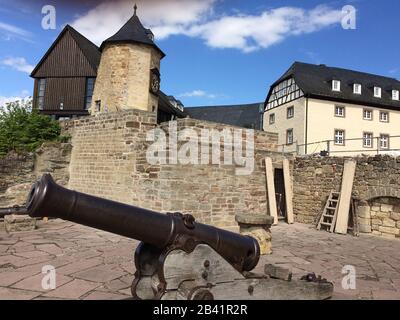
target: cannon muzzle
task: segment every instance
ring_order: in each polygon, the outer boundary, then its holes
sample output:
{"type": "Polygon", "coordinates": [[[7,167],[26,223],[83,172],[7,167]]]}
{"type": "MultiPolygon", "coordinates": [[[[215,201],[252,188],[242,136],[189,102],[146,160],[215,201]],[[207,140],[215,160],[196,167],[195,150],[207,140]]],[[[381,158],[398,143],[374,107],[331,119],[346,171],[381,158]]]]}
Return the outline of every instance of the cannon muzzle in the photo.
{"type": "Polygon", "coordinates": [[[250,236],[245,236],[196,222],[193,216],[176,213],[164,214],[141,208],[85,194],[67,189],[55,183],[50,174],[46,174],[32,186],[26,205],[27,213],[32,217],[52,217],[59,218],[131,238],[161,249],[171,250],[178,248],[190,252],[199,244],[205,244],[210,246],[235,268],[239,272],[252,270],[258,263],[260,254],[258,242],[250,236]]]}

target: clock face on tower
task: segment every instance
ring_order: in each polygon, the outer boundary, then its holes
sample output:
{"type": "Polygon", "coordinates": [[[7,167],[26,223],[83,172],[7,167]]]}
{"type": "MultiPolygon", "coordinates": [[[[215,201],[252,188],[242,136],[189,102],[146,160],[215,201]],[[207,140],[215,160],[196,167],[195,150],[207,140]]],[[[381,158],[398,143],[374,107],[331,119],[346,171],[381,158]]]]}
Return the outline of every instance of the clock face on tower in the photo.
{"type": "Polygon", "coordinates": [[[160,77],[158,73],[158,72],[152,70],[151,74],[150,85],[150,91],[154,94],[158,94],[158,92],[160,88],[160,77]]]}

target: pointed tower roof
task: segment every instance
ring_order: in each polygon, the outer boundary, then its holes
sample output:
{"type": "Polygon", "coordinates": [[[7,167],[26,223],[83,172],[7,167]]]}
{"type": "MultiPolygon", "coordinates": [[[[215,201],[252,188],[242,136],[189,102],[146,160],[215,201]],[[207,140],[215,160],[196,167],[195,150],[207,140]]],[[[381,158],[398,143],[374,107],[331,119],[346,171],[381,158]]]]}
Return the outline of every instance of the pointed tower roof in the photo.
{"type": "Polygon", "coordinates": [[[153,39],[153,35],[150,29],[145,29],[136,14],[136,4],[134,14],[117,33],[112,36],[104,41],[101,46],[99,50],[103,50],[106,44],[111,43],[139,43],[152,46],[161,53],[162,57],[166,56],[159,47],[154,43],[153,39]]]}

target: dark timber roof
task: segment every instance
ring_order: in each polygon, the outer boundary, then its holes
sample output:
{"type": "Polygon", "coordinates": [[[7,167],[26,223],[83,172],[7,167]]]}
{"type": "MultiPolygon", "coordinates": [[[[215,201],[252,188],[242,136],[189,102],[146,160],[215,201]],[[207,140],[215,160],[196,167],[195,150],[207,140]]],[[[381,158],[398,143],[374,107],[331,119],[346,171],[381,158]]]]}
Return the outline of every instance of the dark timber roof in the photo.
{"type": "MultiPolygon", "coordinates": [[[[392,109],[400,109],[400,101],[396,101],[392,99],[392,90],[400,90],[400,81],[392,78],[356,71],[322,65],[316,65],[299,62],[295,62],[284,75],[271,86],[271,90],[276,85],[282,81],[293,76],[297,84],[303,91],[305,96],[329,100],[372,106],[382,107],[392,109]],[[341,92],[332,91],[332,80],[337,80],[341,81],[341,92]],[[353,94],[353,85],[356,83],[362,85],[362,95],[353,94]],[[374,97],[374,86],[381,87],[382,91],[382,97],[378,98],[374,97]]],[[[268,102],[271,91],[270,89],[266,102],[268,102]]]]}
{"type": "Polygon", "coordinates": [[[136,14],[134,14],[117,33],[103,42],[99,50],[103,50],[104,46],[108,43],[140,43],[152,46],[159,51],[162,55],[163,58],[165,55],[157,46],[149,36],[150,30],[143,27],[143,26],[136,14]]]}
{"type": "Polygon", "coordinates": [[[70,31],[72,36],[78,44],[78,45],[81,49],[91,65],[95,70],[97,70],[100,63],[101,53],[99,50],[98,46],[97,46],[69,25],[67,25],[67,27],[70,31]]]}
{"type": "Polygon", "coordinates": [[[247,128],[250,128],[258,130],[262,130],[262,113],[260,113],[260,107],[263,112],[263,103],[253,103],[255,104],[235,105],[214,106],[194,107],[189,107],[185,108],[185,113],[190,117],[195,119],[209,121],[226,124],[247,128]]]}
{"type": "Polygon", "coordinates": [[[42,58],[36,66],[32,72],[30,76],[33,77],[42,64],[47,58],[57,44],[62,38],[66,32],[69,32],[72,37],[73,38],[95,72],[97,72],[98,67],[100,62],[101,54],[98,47],[88,39],[81,34],[68,24],[62,31],[42,58]]]}

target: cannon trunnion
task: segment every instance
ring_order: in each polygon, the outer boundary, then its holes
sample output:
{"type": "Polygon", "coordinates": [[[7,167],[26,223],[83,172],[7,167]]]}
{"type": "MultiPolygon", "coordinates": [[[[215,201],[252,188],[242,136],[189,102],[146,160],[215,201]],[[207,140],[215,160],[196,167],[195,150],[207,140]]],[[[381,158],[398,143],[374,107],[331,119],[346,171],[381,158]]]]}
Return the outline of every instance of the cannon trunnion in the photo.
{"type": "Polygon", "coordinates": [[[245,236],[196,222],[193,216],[176,213],[161,214],[153,211],[105,199],[70,190],[56,184],[50,174],[46,174],[32,186],[26,205],[26,212],[32,217],[55,217],[92,227],[141,241],[134,254],[136,270],[132,286],[132,296],[137,299],[294,299],[302,297],[308,299],[325,299],[331,296],[333,289],[332,284],[326,281],[297,281],[274,279],[265,274],[257,275],[249,272],[257,265],[260,255],[259,243],[251,236],[245,236]]]}

